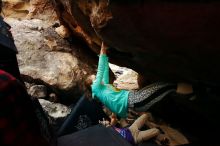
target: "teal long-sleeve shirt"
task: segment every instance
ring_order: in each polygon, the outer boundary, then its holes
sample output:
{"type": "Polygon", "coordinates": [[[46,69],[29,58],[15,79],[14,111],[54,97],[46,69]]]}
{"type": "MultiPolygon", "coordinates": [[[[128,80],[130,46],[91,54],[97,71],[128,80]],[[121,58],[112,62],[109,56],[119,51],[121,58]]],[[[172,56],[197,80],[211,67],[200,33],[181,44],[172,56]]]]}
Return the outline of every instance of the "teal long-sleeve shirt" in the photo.
{"type": "Polygon", "coordinates": [[[127,117],[128,103],[128,97],[129,91],[125,90],[120,90],[109,84],[109,72],[108,57],[104,54],[103,54],[99,56],[98,70],[96,76],[96,78],[92,85],[92,91],[93,97],[95,97],[99,99],[102,103],[114,113],[118,115],[119,117],[123,118],[127,117]]]}

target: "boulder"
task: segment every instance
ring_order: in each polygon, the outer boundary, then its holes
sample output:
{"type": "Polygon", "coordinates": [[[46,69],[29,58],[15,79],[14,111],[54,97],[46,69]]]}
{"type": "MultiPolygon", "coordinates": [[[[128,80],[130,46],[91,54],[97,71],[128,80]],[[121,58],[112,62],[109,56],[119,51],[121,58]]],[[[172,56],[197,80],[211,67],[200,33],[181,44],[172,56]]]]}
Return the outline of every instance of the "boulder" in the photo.
{"type": "Polygon", "coordinates": [[[112,47],[109,51],[111,59],[115,64],[128,67],[134,69],[146,78],[152,80],[177,81],[186,81],[194,83],[202,83],[210,85],[219,85],[220,77],[220,69],[218,66],[220,55],[219,49],[220,45],[220,38],[218,36],[220,32],[220,21],[217,19],[220,14],[220,3],[216,1],[200,1],[196,0],[192,1],[172,1],[168,0],[164,1],[136,0],[137,1],[127,0],[73,0],[55,0],[58,7],[57,11],[61,17],[62,22],[68,24],[72,31],[82,37],[94,52],[98,53],[101,40],[105,41],[108,45],[112,47]]]}
{"type": "Polygon", "coordinates": [[[54,9],[52,1],[48,0],[2,0],[3,4],[3,9],[4,17],[9,17],[19,19],[34,19],[32,18],[39,19],[39,18],[41,19],[48,22],[53,22],[51,21],[57,20],[56,13],[54,9]]]}
{"type": "Polygon", "coordinates": [[[66,106],[59,103],[55,103],[48,101],[44,99],[39,99],[39,101],[45,112],[51,117],[55,119],[60,118],[65,118],[69,113],[70,115],[71,109],[66,106]]]}
{"type": "Polygon", "coordinates": [[[34,85],[32,86],[31,86],[29,90],[28,91],[28,92],[31,97],[38,98],[46,98],[47,96],[47,87],[43,85],[34,85]]]}
{"type": "Polygon", "coordinates": [[[66,38],[70,37],[70,33],[68,29],[67,27],[66,29],[66,27],[62,25],[58,27],[54,30],[63,38],[66,38]]]}
{"type": "Polygon", "coordinates": [[[139,88],[138,81],[138,73],[132,70],[125,67],[121,67],[113,64],[111,64],[109,65],[111,69],[116,77],[116,79],[113,84],[118,88],[121,89],[131,90],[135,90],[139,88]]]}
{"type": "Polygon", "coordinates": [[[49,120],[50,125],[52,125],[54,130],[56,131],[60,128],[62,124],[65,120],[68,115],[70,114],[71,110],[70,108],[64,105],[59,103],[55,103],[48,101],[44,99],[39,99],[39,101],[43,109],[49,120]]]}
{"type": "MultiPolygon", "coordinates": [[[[220,37],[218,37],[220,32],[220,21],[218,18],[220,14],[220,2],[212,0],[193,0],[189,1],[177,0],[158,0],[154,1],[150,0],[54,0],[57,5],[56,10],[61,23],[68,26],[76,36],[80,37],[89,47],[89,49],[98,54],[99,52],[102,40],[111,47],[108,50],[109,59],[111,63],[133,69],[139,73],[138,81],[142,86],[155,81],[182,82],[189,82],[193,84],[194,89],[197,99],[176,97],[168,98],[154,107],[156,109],[155,113],[184,131],[192,144],[197,145],[216,145],[218,138],[213,138],[213,136],[218,135],[219,127],[218,113],[220,105],[219,98],[220,76],[220,70],[219,66],[220,58],[220,37]],[[212,135],[204,133],[209,133],[215,129],[212,135]]],[[[121,74],[120,70],[117,74],[121,74]]]]}
{"type": "Polygon", "coordinates": [[[20,20],[9,18],[5,20],[12,26],[11,31],[13,35],[19,53],[17,56],[21,73],[26,80],[33,81],[33,80],[38,81],[42,84],[47,86],[60,93],[57,95],[65,95],[62,97],[70,97],[72,98],[81,95],[84,91],[83,82],[86,77],[94,72],[94,69],[86,61],[90,60],[85,58],[85,62],[84,63],[80,57],[80,52],[75,52],[79,49],[70,45],[68,41],[63,39],[55,32],[55,28],[52,27],[43,21],[38,19],[24,20],[20,20]]]}

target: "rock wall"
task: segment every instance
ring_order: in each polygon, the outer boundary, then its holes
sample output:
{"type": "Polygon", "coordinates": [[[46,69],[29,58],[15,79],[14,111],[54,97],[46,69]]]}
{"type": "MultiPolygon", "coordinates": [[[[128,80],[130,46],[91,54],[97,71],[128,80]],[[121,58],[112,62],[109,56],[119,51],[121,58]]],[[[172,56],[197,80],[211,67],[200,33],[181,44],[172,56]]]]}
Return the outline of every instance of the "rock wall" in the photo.
{"type": "Polygon", "coordinates": [[[126,66],[134,69],[144,76],[143,77],[152,80],[185,81],[196,83],[200,82],[211,85],[219,85],[220,77],[220,70],[218,66],[220,55],[219,51],[220,41],[218,36],[220,32],[219,26],[220,22],[218,18],[220,14],[219,6],[219,2],[215,1],[173,1],[168,0],[164,1],[138,0],[134,1],[116,0],[55,0],[57,7],[57,11],[63,23],[68,24],[72,31],[83,38],[94,52],[98,53],[100,42],[102,39],[113,48],[110,51],[110,56],[113,62],[119,65],[126,66]]]}
{"type": "Polygon", "coordinates": [[[80,43],[80,40],[71,33],[68,28],[60,24],[59,20],[57,19],[57,15],[53,7],[52,1],[34,0],[5,0],[3,3],[3,14],[5,21],[11,25],[11,30],[19,53],[17,55],[19,66],[22,76],[26,82],[47,86],[49,91],[46,96],[48,97],[50,93],[55,93],[63,101],[78,97],[87,90],[83,83],[87,77],[95,73],[95,66],[97,63],[97,58],[89,57],[89,51],[85,52],[87,46],[80,43]]]}
{"type": "MultiPolygon", "coordinates": [[[[212,85],[219,85],[219,78],[220,69],[218,65],[220,54],[218,49],[220,41],[218,35],[220,31],[219,26],[219,2],[200,0],[194,0],[193,2],[183,1],[172,1],[163,2],[159,1],[127,0],[56,0],[51,1],[47,0],[4,0],[4,4],[3,15],[7,18],[5,19],[12,27],[12,32],[19,52],[18,57],[19,64],[22,75],[26,81],[31,82],[40,83],[35,85],[30,84],[30,94],[39,98],[47,98],[44,96],[49,96],[55,102],[59,101],[57,95],[62,98],[72,98],[77,97],[86,90],[81,84],[89,76],[95,73],[96,66],[101,42],[103,40],[112,47],[109,50],[110,61],[119,65],[132,68],[141,73],[140,80],[151,80],[186,81],[197,83],[206,83],[212,85]],[[43,85],[47,85],[47,90],[43,85]],[[48,88],[53,91],[48,92],[48,88]]],[[[202,85],[200,91],[195,88],[196,96],[183,98],[177,96],[154,107],[153,112],[175,125],[197,140],[203,140],[197,145],[212,145],[216,144],[219,129],[219,88],[208,88],[202,85]]],[[[129,82],[132,84],[125,87],[128,89],[134,89],[138,88],[134,82],[129,82]]],[[[126,73],[122,82],[118,79],[118,83],[123,85],[123,81],[128,78],[126,73]]],[[[48,112],[57,107],[52,106],[51,108],[47,108],[48,112]]],[[[136,73],[132,81],[136,79],[136,73]]],[[[47,106],[51,104],[46,101],[47,106]]]]}
{"type": "Polygon", "coordinates": [[[8,17],[20,19],[26,19],[39,18],[46,21],[53,21],[57,19],[57,16],[53,6],[52,1],[48,0],[2,0],[3,4],[3,13],[4,17],[8,17]]]}
{"type": "Polygon", "coordinates": [[[15,40],[15,43],[18,49],[19,53],[17,56],[21,73],[25,80],[32,81],[37,81],[45,84],[51,87],[56,92],[61,93],[65,96],[79,96],[85,89],[83,86],[83,82],[87,76],[94,73],[94,69],[85,62],[80,61],[80,54],[77,54],[77,48],[70,45],[68,41],[63,39],[55,32],[55,28],[47,25],[46,23],[39,19],[23,20],[20,21],[12,18],[7,18],[9,19],[5,19],[12,27],[11,31],[15,40]]]}

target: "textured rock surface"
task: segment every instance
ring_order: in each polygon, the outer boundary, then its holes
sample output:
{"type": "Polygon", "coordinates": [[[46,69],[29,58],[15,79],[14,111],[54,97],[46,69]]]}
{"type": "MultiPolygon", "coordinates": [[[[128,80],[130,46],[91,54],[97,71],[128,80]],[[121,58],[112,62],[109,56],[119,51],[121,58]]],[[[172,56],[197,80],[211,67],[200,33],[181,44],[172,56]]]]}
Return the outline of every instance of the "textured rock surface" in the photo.
{"type": "Polygon", "coordinates": [[[220,70],[219,66],[220,58],[220,54],[219,50],[220,44],[220,37],[218,37],[220,32],[220,22],[218,18],[220,15],[220,2],[212,0],[193,0],[189,1],[177,0],[157,0],[155,1],[149,0],[59,0],[54,0],[57,5],[56,10],[60,19],[62,24],[67,24],[74,34],[80,37],[90,47],[93,52],[98,53],[102,39],[113,48],[108,49],[111,63],[131,68],[135,70],[140,74],[139,78],[143,81],[142,84],[146,83],[144,80],[151,82],[156,80],[165,81],[186,81],[196,83],[195,90],[197,98],[191,102],[188,98],[185,99],[177,97],[172,98],[171,101],[164,101],[161,105],[155,106],[156,113],[182,130],[189,136],[189,140],[196,145],[215,145],[219,143],[216,136],[219,130],[219,96],[220,70]],[[215,134],[209,135],[210,131],[215,131],[215,134]],[[212,87],[207,85],[217,85],[217,88],[212,87]]]}
{"type": "MultiPolygon", "coordinates": [[[[5,0],[4,3],[6,7],[3,11],[6,16],[19,18],[19,20],[7,20],[12,26],[13,34],[20,53],[18,57],[22,73],[26,77],[28,76],[36,81],[40,81],[52,87],[63,91],[62,93],[68,94],[72,97],[80,92],[82,94],[81,86],[84,79],[82,77],[92,74],[95,68],[94,63],[90,59],[97,59],[97,54],[100,48],[101,39],[113,47],[108,50],[111,62],[123,66],[133,68],[141,74],[139,78],[152,80],[182,81],[199,82],[195,89],[196,94],[196,98],[183,98],[176,96],[168,99],[172,101],[161,102],[162,105],[156,105],[153,112],[175,125],[189,135],[189,141],[198,142],[197,145],[218,145],[219,121],[219,88],[207,87],[206,83],[213,85],[219,85],[220,78],[219,57],[220,37],[218,37],[220,31],[219,22],[220,9],[219,2],[212,0],[195,0],[189,1],[175,0],[158,1],[146,0],[57,0],[53,0],[56,12],[54,12],[49,0],[14,0],[9,3],[5,0]],[[56,18],[57,13],[62,25],[71,30],[74,37],[70,38],[71,45],[61,38],[66,31],[58,31],[59,35],[54,30],[60,24],[51,19],[56,18]],[[36,18],[31,20],[24,20],[24,19],[36,18]]],[[[50,98],[56,101],[58,95],[56,91],[55,94],[50,94],[50,98]]],[[[122,72],[119,70],[118,75],[122,72]]],[[[125,75],[125,79],[129,78],[125,75]]]]}
{"type": "Polygon", "coordinates": [[[112,64],[110,64],[110,67],[114,74],[115,74],[116,78],[116,81],[115,79],[114,84],[117,88],[122,89],[130,90],[134,90],[139,88],[138,81],[138,73],[137,73],[134,71],[130,69],[124,67],[120,67],[112,64]]]}
{"type": "Polygon", "coordinates": [[[64,105],[57,103],[53,103],[49,101],[43,99],[39,99],[39,101],[41,105],[47,114],[51,117],[55,119],[58,118],[63,118],[67,116],[71,111],[71,109],[64,105]]]}
{"type": "Polygon", "coordinates": [[[66,117],[70,114],[71,110],[70,108],[62,104],[56,103],[51,102],[43,99],[39,99],[39,101],[43,109],[48,117],[49,121],[49,122],[53,127],[56,132],[59,128],[60,128],[66,117]]]}
{"type": "Polygon", "coordinates": [[[12,33],[14,37],[16,46],[17,46],[19,52],[18,56],[18,60],[21,73],[24,77],[28,77],[34,80],[39,80],[55,89],[62,91],[62,94],[72,96],[78,95],[82,93],[84,89],[82,83],[87,74],[91,74],[93,71],[92,67],[83,62],[79,61],[80,52],[77,54],[77,50],[74,46],[70,46],[69,42],[63,39],[55,32],[55,28],[51,27],[46,23],[39,19],[25,20],[20,20],[10,18],[5,20],[12,26],[12,33]]]}
{"type": "Polygon", "coordinates": [[[3,14],[5,17],[9,17],[22,19],[26,19],[39,18],[46,21],[53,21],[57,19],[56,15],[57,16],[53,6],[52,1],[48,0],[2,0],[3,2],[3,14]]]}
{"type": "Polygon", "coordinates": [[[29,90],[28,91],[28,92],[31,97],[40,98],[46,98],[47,96],[47,87],[43,85],[33,85],[35,86],[31,86],[29,90]]]}
{"type": "Polygon", "coordinates": [[[219,6],[219,2],[213,1],[194,1],[189,2],[181,1],[181,6],[179,1],[157,1],[157,2],[137,0],[136,1],[114,0],[109,1],[107,0],[55,0],[58,5],[58,10],[62,20],[68,24],[72,31],[81,36],[94,51],[98,53],[100,38],[115,49],[110,50],[111,58],[116,64],[133,68],[150,80],[161,80],[178,81],[183,80],[193,82],[197,81],[214,85],[219,84],[220,78],[220,70],[218,66],[220,55],[218,48],[220,47],[220,41],[218,35],[220,31],[219,27],[220,23],[219,19],[217,19],[220,14],[219,6]]]}

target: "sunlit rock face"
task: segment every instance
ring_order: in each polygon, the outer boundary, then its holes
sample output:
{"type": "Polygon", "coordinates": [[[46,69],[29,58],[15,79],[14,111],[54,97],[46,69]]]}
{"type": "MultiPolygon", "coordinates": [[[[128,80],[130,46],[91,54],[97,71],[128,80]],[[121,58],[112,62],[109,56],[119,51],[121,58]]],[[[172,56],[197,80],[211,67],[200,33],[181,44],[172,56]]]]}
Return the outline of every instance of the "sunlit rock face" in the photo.
{"type": "Polygon", "coordinates": [[[19,52],[17,56],[21,73],[25,81],[31,82],[35,82],[46,85],[62,98],[73,98],[83,94],[86,89],[83,83],[87,76],[95,73],[95,64],[97,64],[97,58],[95,55],[95,59],[91,57],[89,59],[89,53],[82,50],[87,46],[82,44],[77,41],[77,37],[73,37],[67,26],[61,25],[58,19],[56,10],[55,12],[56,5],[54,5],[53,1],[47,0],[3,0],[3,12],[2,14],[6,22],[10,24],[12,28],[11,29],[15,42],[19,52]]]}
{"type": "Polygon", "coordinates": [[[57,16],[55,10],[54,12],[54,7],[52,1],[48,0],[2,0],[3,4],[3,13],[4,17],[10,17],[22,19],[28,19],[39,18],[46,21],[53,21],[57,19],[57,16]]]}
{"type": "Polygon", "coordinates": [[[116,77],[116,80],[113,82],[114,86],[120,89],[133,90],[135,90],[139,88],[138,81],[138,73],[137,73],[134,71],[130,69],[124,67],[120,67],[116,65],[112,64],[109,64],[110,67],[116,77]]]}
{"type": "Polygon", "coordinates": [[[98,53],[99,46],[102,39],[115,49],[109,50],[111,58],[114,63],[132,68],[139,72],[146,78],[153,80],[185,81],[206,83],[214,85],[219,84],[220,78],[220,68],[218,67],[220,55],[219,51],[220,43],[220,37],[218,37],[220,30],[219,26],[220,22],[218,18],[220,14],[220,9],[219,2],[215,1],[172,1],[168,0],[164,1],[149,1],[138,0],[134,1],[116,0],[55,0],[60,16],[59,18],[69,26],[73,31],[84,39],[94,52],[98,53]]]}
{"type": "Polygon", "coordinates": [[[62,124],[65,120],[68,115],[70,114],[71,110],[70,108],[62,104],[58,103],[54,103],[44,99],[39,99],[39,103],[40,103],[44,111],[47,115],[49,120],[50,125],[53,126],[54,130],[58,130],[62,124]]]}
{"type": "Polygon", "coordinates": [[[46,112],[47,114],[53,118],[59,118],[66,117],[69,113],[70,115],[71,109],[64,105],[58,103],[54,103],[47,101],[43,99],[39,99],[39,101],[42,106],[46,112]]]}
{"type": "MultiPolygon", "coordinates": [[[[39,81],[43,83],[59,93],[57,94],[65,97],[69,97],[73,98],[78,96],[82,94],[85,89],[83,83],[87,76],[93,74],[95,69],[85,61],[83,62],[80,58],[81,53],[76,51],[80,48],[78,48],[69,44],[69,42],[60,37],[57,33],[54,28],[44,21],[39,19],[23,20],[19,20],[12,18],[7,18],[5,19],[12,27],[11,31],[13,35],[15,42],[19,52],[17,56],[21,73],[25,80],[33,81],[39,81]]],[[[89,59],[86,60],[89,61],[89,59]]]]}

